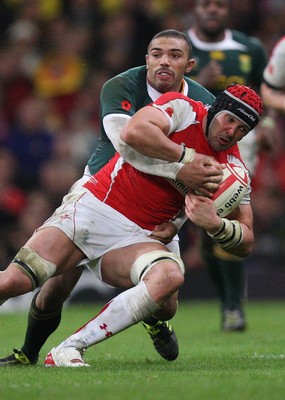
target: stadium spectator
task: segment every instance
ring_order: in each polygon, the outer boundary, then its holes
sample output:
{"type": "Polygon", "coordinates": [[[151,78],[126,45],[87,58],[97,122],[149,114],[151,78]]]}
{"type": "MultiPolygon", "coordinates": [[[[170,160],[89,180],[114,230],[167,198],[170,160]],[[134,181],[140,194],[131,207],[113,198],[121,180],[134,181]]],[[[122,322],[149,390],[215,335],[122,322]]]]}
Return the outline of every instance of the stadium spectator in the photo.
{"type": "Polygon", "coordinates": [[[34,189],[39,186],[39,170],[44,162],[52,158],[53,152],[54,138],[53,133],[49,126],[48,120],[49,116],[49,110],[48,103],[45,99],[32,95],[21,102],[21,104],[15,112],[15,117],[14,124],[11,125],[6,138],[1,142],[2,146],[10,150],[16,158],[18,163],[16,178],[17,183],[26,190],[30,189],[34,189]]]}
{"type": "Polygon", "coordinates": [[[23,189],[16,185],[15,180],[16,173],[17,167],[17,162],[16,158],[11,151],[3,147],[0,147],[0,172],[1,170],[0,179],[0,222],[1,230],[3,228],[5,232],[5,228],[9,223],[13,223],[15,219],[19,216],[25,205],[26,199],[26,194],[23,189]]]}
{"type": "Polygon", "coordinates": [[[48,160],[44,163],[42,165],[39,171],[40,191],[46,195],[52,205],[53,210],[60,205],[62,198],[68,191],[74,182],[78,180],[81,174],[81,168],[74,162],[72,158],[66,159],[58,157],[48,160]]]}
{"type": "Polygon", "coordinates": [[[0,78],[1,100],[1,106],[4,120],[9,124],[11,124],[15,122],[17,111],[20,107],[23,101],[33,94],[33,85],[31,77],[27,76],[21,67],[22,54],[20,54],[15,46],[7,44],[2,48],[0,48],[0,78]]]}
{"type": "Polygon", "coordinates": [[[33,233],[35,229],[45,221],[50,215],[53,209],[53,205],[48,195],[42,191],[37,189],[29,192],[26,196],[25,204],[20,215],[14,222],[7,226],[5,232],[3,232],[3,241],[6,251],[6,265],[10,262],[20,246],[24,245],[25,243],[33,233]]]}
{"type": "Polygon", "coordinates": [[[10,254],[8,250],[6,237],[9,227],[15,224],[20,217],[25,207],[27,199],[26,192],[15,183],[15,178],[17,167],[17,161],[14,155],[6,148],[0,147],[0,236],[1,240],[0,247],[0,271],[6,265],[10,258],[10,254]]]}
{"type": "Polygon", "coordinates": [[[40,57],[40,46],[41,32],[37,24],[28,20],[24,20],[20,19],[15,21],[9,28],[7,31],[7,44],[16,50],[18,54],[19,64],[19,68],[25,76],[31,79],[40,57]]]}
{"type": "Polygon", "coordinates": [[[46,29],[49,33],[45,51],[39,61],[33,73],[33,80],[34,90],[37,95],[45,99],[49,99],[52,105],[53,109],[54,118],[59,126],[62,126],[68,118],[84,84],[89,67],[89,65],[85,56],[89,49],[91,37],[89,28],[74,26],[65,18],[59,18],[50,22],[46,25],[46,29]]]}

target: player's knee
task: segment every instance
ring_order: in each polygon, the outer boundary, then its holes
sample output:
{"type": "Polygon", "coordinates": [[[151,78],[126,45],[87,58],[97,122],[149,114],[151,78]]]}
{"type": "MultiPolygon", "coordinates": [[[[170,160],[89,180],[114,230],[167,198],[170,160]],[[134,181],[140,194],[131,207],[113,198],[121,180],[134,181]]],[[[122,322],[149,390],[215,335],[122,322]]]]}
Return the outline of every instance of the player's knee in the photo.
{"type": "Polygon", "coordinates": [[[33,286],[33,289],[44,284],[54,273],[56,270],[56,265],[42,257],[29,247],[22,247],[16,255],[12,262],[14,266],[23,272],[30,280],[33,286]]]}
{"type": "Polygon", "coordinates": [[[144,280],[146,281],[151,280],[152,284],[157,283],[161,290],[163,286],[168,293],[173,293],[179,289],[183,285],[184,281],[184,276],[176,263],[172,260],[165,260],[158,264],[152,269],[148,275],[145,275],[144,280]]]}
{"type": "Polygon", "coordinates": [[[161,283],[165,282],[169,290],[173,292],[178,289],[183,284],[184,280],[184,274],[185,270],[183,262],[176,254],[161,250],[156,250],[144,254],[138,257],[134,263],[131,268],[131,279],[134,284],[136,284],[145,278],[147,274],[151,271],[153,267],[159,264],[159,268],[155,268],[152,272],[152,279],[157,279],[161,283]]]}

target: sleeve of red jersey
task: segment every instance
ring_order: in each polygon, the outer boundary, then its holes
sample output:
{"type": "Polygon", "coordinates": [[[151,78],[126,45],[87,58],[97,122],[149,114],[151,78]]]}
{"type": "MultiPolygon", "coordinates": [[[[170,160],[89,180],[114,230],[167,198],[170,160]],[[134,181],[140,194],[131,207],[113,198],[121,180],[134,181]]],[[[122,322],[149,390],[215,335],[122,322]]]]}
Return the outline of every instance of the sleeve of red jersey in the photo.
{"type": "Polygon", "coordinates": [[[152,105],[152,106],[157,108],[164,112],[170,123],[169,134],[176,131],[180,131],[184,129],[191,124],[195,123],[197,114],[197,108],[198,104],[194,101],[187,97],[182,94],[174,92],[167,92],[158,98],[152,105]]]}

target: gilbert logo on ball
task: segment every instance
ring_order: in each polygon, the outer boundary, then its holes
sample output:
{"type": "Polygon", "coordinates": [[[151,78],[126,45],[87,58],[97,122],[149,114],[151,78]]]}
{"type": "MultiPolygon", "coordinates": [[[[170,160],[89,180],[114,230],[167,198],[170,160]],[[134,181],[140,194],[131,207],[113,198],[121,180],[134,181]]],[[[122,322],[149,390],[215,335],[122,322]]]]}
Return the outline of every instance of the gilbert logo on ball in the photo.
{"type": "Polygon", "coordinates": [[[217,210],[217,214],[221,217],[224,217],[231,213],[240,203],[246,191],[248,184],[249,180],[247,172],[243,167],[235,164],[226,163],[223,172],[223,179],[220,185],[218,190],[214,193],[212,199],[214,202],[217,210]]]}

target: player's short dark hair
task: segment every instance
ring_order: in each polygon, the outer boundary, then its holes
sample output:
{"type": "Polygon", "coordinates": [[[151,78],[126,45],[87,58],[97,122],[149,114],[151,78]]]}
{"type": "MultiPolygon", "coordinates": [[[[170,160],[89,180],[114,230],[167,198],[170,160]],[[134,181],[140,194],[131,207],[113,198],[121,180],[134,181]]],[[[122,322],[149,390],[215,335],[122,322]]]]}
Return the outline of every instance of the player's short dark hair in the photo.
{"type": "Polygon", "coordinates": [[[175,38],[183,40],[187,45],[188,49],[188,58],[190,59],[192,56],[192,45],[190,40],[187,34],[183,32],[173,29],[169,29],[161,31],[154,36],[151,40],[148,47],[148,52],[153,40],[156,39],[163,37],[175,38]]]}

